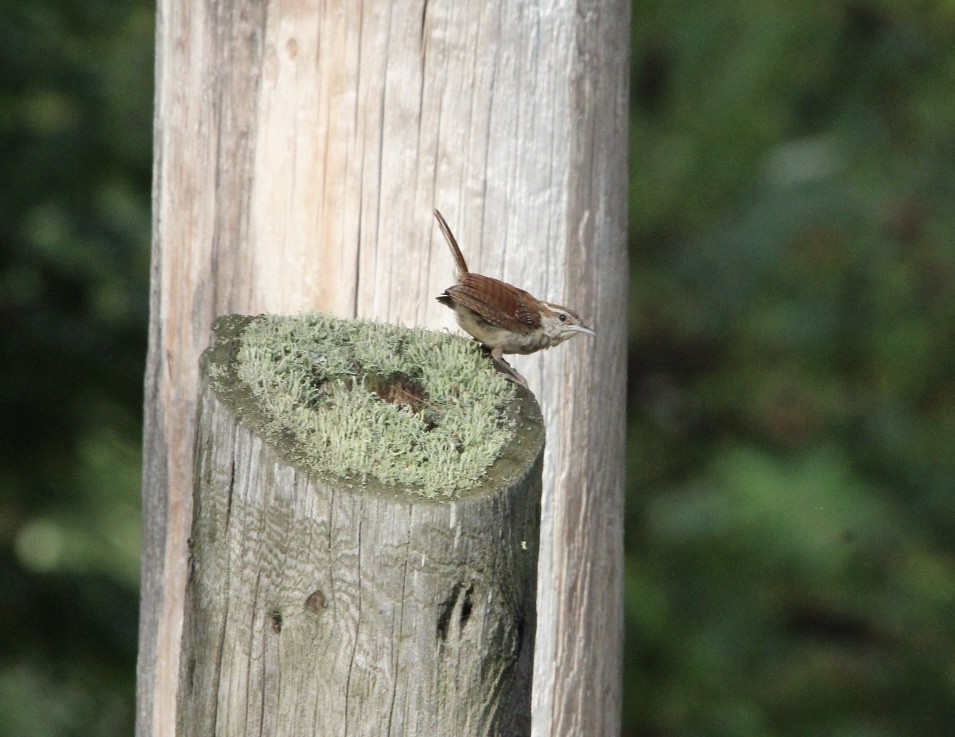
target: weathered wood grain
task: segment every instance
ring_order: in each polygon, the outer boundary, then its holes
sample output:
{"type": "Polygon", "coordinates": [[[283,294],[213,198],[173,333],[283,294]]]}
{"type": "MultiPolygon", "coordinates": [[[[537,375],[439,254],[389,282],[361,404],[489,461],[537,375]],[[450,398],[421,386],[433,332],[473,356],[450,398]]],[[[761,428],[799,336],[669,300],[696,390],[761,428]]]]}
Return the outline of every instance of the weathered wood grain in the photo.
{"type": "Polygon", "coordinates": [[[204,356],[196,451],[196,487],[182,646],[177,735],[199,737],[252,735],[387,736],[529,735],[543,442],[543,425],[536,402],[524,391],[519,431],[498,462],[508,473],[490,473],[486,486],[465,492],[458,500],[439,503],[369,480],[360,485],[310,476],[288,460],[296,451],[264,441],[260,431],[269,420],[258,413],[250,392],[231,372],[235,338],[230,321],[224,321],[216,343],[204,356]]]}
{"type": "Polygon", "coordinates": [[[519,3],[430,0],[394,0],[368,3],[262,0],[258,2],[158,0],[151,317],[145,389],[142,594],[137,692],[137,737],[167,737],[175,726],[191,503],[199,354],[209,343],[210,326],[218,314],[313,311],[454,329],[453,316],[433,300],[453,279],[453,267],[430,213],[436,205],[450,221],[474,271],[507,280],[544,299],[571,306],[598,330],[597,341],[578,341],[514,362],[540,400],[550,440],[545,454],[534,726],[539,736],[619,733],[622,626],[622,520],[626,283],[627,127],[629,4],[626,0],[563,0],[519,3]]]}

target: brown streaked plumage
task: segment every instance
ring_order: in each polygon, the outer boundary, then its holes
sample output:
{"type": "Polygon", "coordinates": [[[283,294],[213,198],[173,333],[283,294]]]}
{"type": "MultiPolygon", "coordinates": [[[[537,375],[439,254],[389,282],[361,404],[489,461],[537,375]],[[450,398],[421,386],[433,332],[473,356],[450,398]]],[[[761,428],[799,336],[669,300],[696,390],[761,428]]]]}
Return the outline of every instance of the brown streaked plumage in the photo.
{"type": "Polygon", "coordinates": [[[558,344],[578,333],[596,335],[592,329],[583,324],[579,316],[568,308],[538,300],[526,291],[499,280],[470,272],[454,236],[440,212],[435,208],[434,214],[455,260],[458,283],[446,289],[436,300],[454,310],[459,324],[464,330],[490,349],[491,356],[507,373],[509,379],[526,386],[526,380],[502,358],[503,354],[529,354],[558,344]]]}

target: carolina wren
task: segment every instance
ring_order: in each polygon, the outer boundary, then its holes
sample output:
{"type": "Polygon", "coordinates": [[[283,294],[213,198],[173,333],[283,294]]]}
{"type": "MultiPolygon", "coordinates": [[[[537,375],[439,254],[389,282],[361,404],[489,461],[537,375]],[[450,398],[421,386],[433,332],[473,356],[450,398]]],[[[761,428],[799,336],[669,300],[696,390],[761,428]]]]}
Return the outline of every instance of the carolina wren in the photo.
{"type": "Polygon", "coordinates": [[[565,307],[538,300],[526,291],[499,280],[470,272],[454,236],[440,212],[435,208],[434,214],[455,260],[458,283],[446,289],[436,300],[454,310],[459,326],[488,348],[492,357],[505,371],[509,379],[521,385],[526,385],[526,380],[502,358],[502,354],[528,354],[557,345],[579,333],[595,335],[594,329],[586,326],[575,312],[565,307]]]}

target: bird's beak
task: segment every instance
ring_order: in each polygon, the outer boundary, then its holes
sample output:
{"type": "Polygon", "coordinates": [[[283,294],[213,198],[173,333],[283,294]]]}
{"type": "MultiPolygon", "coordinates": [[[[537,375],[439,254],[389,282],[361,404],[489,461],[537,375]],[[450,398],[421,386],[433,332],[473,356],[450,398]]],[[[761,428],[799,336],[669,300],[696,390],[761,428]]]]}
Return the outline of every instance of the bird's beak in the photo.
{"type": "Polygon", "coordinates": [[[594,336],[596,335],[594,329],[584,325],[575,325],[570,327],[571,330],[594,336]]]}

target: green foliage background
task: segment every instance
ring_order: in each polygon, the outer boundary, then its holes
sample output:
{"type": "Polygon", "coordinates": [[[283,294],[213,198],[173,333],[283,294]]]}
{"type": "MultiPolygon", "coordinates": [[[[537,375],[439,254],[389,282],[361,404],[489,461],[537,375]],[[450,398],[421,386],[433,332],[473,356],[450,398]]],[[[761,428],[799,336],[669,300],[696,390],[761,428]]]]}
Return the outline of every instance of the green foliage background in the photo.
{"type": "MultiPolygon", "coordinates": [[[[630,216],[632,280],[629,413],[625,734],[646,736],[935,735],[947,733],[955,718],[955,6],[947,2],[642,2],[634,4],[630,216]]],[[[0,0],[0,408],[0,736],[126,735],[132,732],[138,577],[140,404],[147,318],[153,7],[142,0],[51,0],[22,3],[0,0]]]]}
{"type": "Polygon", "coordinates": [[[100,0],[51,0],[41,3],[0,0],[0,369],[0,635],[0,737],[132,735],[138,604],[139,499],[141,412],[148,286],[154,8],[149,3],[100,0]]]}
{"type": "Polygon", "coordinates": [[[955,5],[949,2],[637,3],[634,7],[631,212],[632,283],[629,417],[626,724],[633,735],[939,735],[955,723],[955,360],[955,5]]]}

